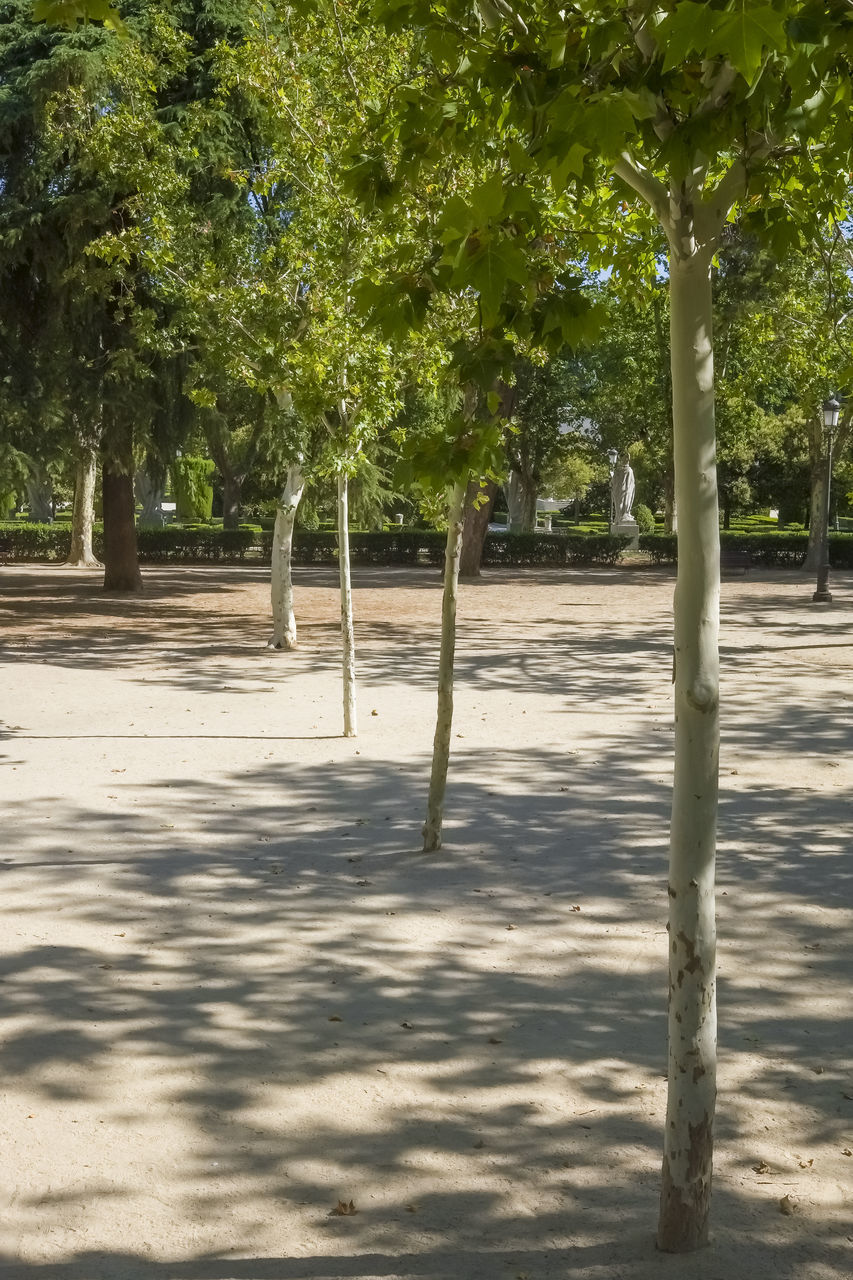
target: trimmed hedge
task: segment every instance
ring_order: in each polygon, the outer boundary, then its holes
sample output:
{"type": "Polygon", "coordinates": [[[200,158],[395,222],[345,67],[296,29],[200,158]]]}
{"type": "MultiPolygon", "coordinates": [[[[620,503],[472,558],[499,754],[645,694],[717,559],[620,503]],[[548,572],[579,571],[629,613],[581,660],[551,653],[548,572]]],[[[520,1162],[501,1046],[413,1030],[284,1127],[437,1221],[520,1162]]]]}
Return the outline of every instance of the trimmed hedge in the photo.
{"type": "MultiPolygon", "coordinates": [[[[161,528],[139,528],[137,534],[140,560],[144,563],[270,563],[273,532],[246,525],[232,531],[210,526],[184,527],[172,525],[161,528]]],[[[520,567],[617,564],[629,540],[604,534],[495,534],[486,535],[482,564],[486,567],[520,567]]],[[[350,536],[350,557],[355,564],[443,565],[446,536],[433,530],[393,529],[381,532],[353,532],[350,536]]],[[[70,527],[17,522],[0,527],[0,558],[18,562],[36,561],[58,563],[66,561],[70,546],[70,527]]],[[[755,567],[800,567],[806,554],[807,534],[721,532],[721,545],[748,552],[755,567]]],[[[294,535],[293,561],[306,566],[337,563],[337,535],[331,530],[299,530],[294,535]]],[[[674,564],[677,559],[676,535],[640,534],[639,547],[657,564],[674,564]]],[[[837,569],[853,569],[853,533],[830,533],[830,565],[837,569]]],[[[95,554],[102,555],[102,528],[96,524],[93,539],[95,554]]]]}
{"type": "MultiPolygon", "coordinates": [[[[270,563],[273,532],[248,525],[232,531],[217,527],[172,525],[161,528],[138,528],[137,535],[140,562],[147,563],[270,563]]],[[[556,566],[617,563],[628,540],[602,535],[521,534],[489,534],[485,540],[483,562],[488,567],[556,566]]],[[[394,564],[443,566],[447,536],[434,530],[394,529],[380,532],[352,532],[350,536],[350,557],[355,564],[394,564]]],[[[19,524],[0,529],[0,557],[17,561],[64,562],[70,548],[70,530],[53,525],[19,524]]],[[[328,530],[297,530],[294,535],[293,562],[307,566],[337,563],[337,534],[328,530]]],[[[96,555],[102,553],[102,530],[98,524],[93,539],[96,555]]]]}
{"type": "MultiPolygon", "coordinates": [[[[749,553],[752,564],[758,567],[783,568],[796,568],[801,566],[805,558],[808,541],[808,533],[745,533],[733,531],[721,531],[720,537],[721,547],[749,553]]],[[[677,535],[640,535],[639,546],[656,564],[677,562],[677,535]]],[[[853,534],[831,532],[829,536],[829,555],[831,567],[838,569],[853,569],[853,534]]]]}
{"type": "Polygon", "coordinates": [[[528,567],[551,565],[561,566],[591,564],[614,565],[620,560],[622,552],[631,543],[629,538],[612,536],[608,534],[572,535],[527,533],[511,534],[488,534],[485,540],[482,564],[487,567],[501,566],[528,567]]]}

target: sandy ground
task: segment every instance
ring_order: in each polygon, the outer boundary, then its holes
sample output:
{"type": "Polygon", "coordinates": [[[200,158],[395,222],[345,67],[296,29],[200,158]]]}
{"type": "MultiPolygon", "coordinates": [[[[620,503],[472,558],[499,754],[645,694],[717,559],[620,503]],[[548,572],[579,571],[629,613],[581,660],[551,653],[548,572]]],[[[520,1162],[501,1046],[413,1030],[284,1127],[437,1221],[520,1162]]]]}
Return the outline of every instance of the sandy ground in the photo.
{"type": "Polygon", "coordinates": [[[456,721],[444,851],[433,857],[418,852],[434,710],[440,582],[434,571],[363,570],[356,577],[361,736],[342,740],[333,573],[302,570],[297,585],[302,647],[292,655],[267,652],[268,587],[260,569],[149,569],[144,599],[104,597],[97,574],[9,567],[0,570],[2,633],[2,1043],[0,1275],[18,1280],[773,1280],[848,1280],[853,1273],[853,1038],[850,1030],[853,776],[853,575],[836,575],[832,609],[811,605],[812,583],[793,573],[754,573],[724,583],[724,731],[720,836],[720,1089],[712,1247],[686,1259],[653,1251],[664,1097],[666,840],[671,761],[671,574],[663,569],[495,574],[461,590],[456,721]],[[352,1199],[356,1214],[329,1214],[352,1199]]]}

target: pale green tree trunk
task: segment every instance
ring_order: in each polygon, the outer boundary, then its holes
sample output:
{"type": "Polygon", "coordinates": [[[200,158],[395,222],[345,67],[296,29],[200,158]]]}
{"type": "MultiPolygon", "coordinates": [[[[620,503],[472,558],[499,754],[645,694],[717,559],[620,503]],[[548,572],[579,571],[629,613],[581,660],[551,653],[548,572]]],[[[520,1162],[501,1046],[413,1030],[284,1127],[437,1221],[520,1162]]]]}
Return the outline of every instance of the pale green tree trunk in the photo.
{"type": "Polygon", "coordinates": [[[719,735],[719,520],[716,476],[710,254],[707,245],[684,257],[674,249],[670,256],[671,329],[676,504],[679,513],[677,582],[675,594],[675,763],[669,865],[669,950],[668,1093],[658,1245],[667,1252],[686,1252],[707,1241],[711,1190],[716,1074],[715,923],[714,893],[719,735]]]}
{"type": "Polygon", "coordinates": [[[343,695],[344,737],[355,737],[357,732],[355,665],[355,649],[349,548],[348,499],[348,476],[342,471],[338,477],[338,538],[341,608],[341,621],[343,668],[343,695]]]}
{"type": "Polygon", "coordinates": [[[76,462],[74,496],[72,514],[70,551],[66,565],[70,567],[99,568],[103,567],[94,555],[93,546],[94,503],[96,479],[96,454],[94,448],[85,448],[76,462]]]}
{"type": "Polygon", "coordinates": [[[441,640],[438,683],[438,703],[426,821],[423,829],[424,851],[429,852],[441,849],[443,809],[449,760],[453,710],[453,687],[459,566],[462,543],[465,484],[459,483],[454,486],[449,506],[444,578],[441,640]]]}
{"type": "Polygon", "coordinates": [[[279,650],[291,650],[297,647],[297,630],[293,599],[292,564],[292,547],[294,526],[298,507],[304,488],[304,479],[300,464],[293,464],[288,469],[285,487],[277,505],[272,547],[271,572],[271,596],[273,620],[273,634],[267,646],[279,650]]]}

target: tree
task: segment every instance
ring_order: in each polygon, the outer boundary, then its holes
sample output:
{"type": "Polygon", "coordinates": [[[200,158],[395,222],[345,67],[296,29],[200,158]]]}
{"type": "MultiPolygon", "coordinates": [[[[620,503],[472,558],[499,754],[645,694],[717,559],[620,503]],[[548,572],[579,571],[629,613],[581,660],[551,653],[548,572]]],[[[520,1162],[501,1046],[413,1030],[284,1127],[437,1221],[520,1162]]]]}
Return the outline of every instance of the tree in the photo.
{"type": "MultiPolygon", "coordinates": [[[[736,205],[748,203],[749,221],[781,247],[842,207],[851,165],[849,14],[847,8],[730,0],[712,7],[676,0],[657,5],[607,0],[585,5],[582,14],[538,0],[429,3],[425,0],[387,0],[382,8],[391,22],[409,22],[420,35],[422,54],[438,71],[419,101],[429,118],[420,122],[421,153],[487,141],[504,155],[512,178],[500,190],[524,191],[529,207],[537,192],[527,175],[547,174],[557,202],[569,187],[578,194],[574,223],[586,215],[592,260],[597,242],[611,245],[610,264],[623,273],[642,265],[642,237],[648,258],[665,246],[668,264],[676,501],[679,515],[679,563],[675,605],[675,769],[670,849],[670,960],[669,1083],[658,1243],[666,1251],[688,1251],[707,1240],[711,1188],[716,1047],[714,877],[719,742],[718,669],[719,538],[715,454],[711,268],[724,228],[736,205]],[[609,171],[615,178],[603,193],[602,174],[609,171]]],[[[511,269],[494,261],[490,295],[502,293],[511,269]]],[[[404,124],[397,141],[412,152],[413,129],[404,124]]],[[[516,199],[515,236],[526,220],[516,199]]]]}

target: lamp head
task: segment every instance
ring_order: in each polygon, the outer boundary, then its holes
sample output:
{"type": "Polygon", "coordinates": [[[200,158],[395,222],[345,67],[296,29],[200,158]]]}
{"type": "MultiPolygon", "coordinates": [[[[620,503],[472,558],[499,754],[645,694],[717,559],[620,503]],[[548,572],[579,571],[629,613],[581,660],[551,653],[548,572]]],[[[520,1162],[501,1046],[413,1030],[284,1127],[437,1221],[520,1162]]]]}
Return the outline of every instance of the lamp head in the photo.
{"type": "Polygon", "coordinates": [[[832,396],[822,405],[822,411],[824,426],[828,429],[832,429],[837,426],[841,407],[839,401],[833,396],[832,396]]]}

